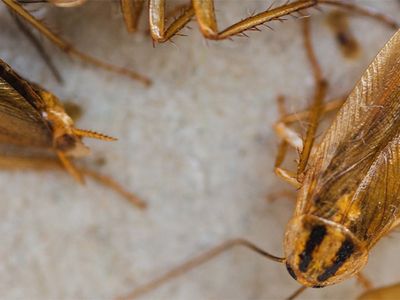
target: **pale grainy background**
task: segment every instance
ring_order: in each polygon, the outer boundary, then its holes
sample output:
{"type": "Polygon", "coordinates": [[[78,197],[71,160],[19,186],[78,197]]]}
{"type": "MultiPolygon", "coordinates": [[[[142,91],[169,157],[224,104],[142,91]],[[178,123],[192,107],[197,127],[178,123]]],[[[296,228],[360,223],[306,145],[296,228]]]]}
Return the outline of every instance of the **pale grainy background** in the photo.
{"type": "MultiPolygon", "coordinates": [[[[174,44],[157,45],[154,49],[146,33],[147,23],[143,21],[142,32],[134,36],[125,33],[117,4],[109,1],[91,1],[83,7],[67,10],[38,11],[52,27],[81,49],[118,64],[129,66],[145,73],[154,80],[154,85],[147,89],[136,83],[69,59],[49,44],[45,43],[65,80],[63,86],[57,83],[0,4],[0,56],[23,75],[53,91],[62,99],[73,99],[83,107],[84,115],[78,123],[79,127],[98,130],[119,137],[118,143],[89,142],[94,154],[87,160],[89,165],[113,176],[149,202],[149,210],[141,212],[132,207],[117,195],[90,181],[86,186],[80,186],[64,173],[4,172],[0,173],[0,294],[2,299],[111,299],[153,278],[190,257],[231,237],[246,237],[279,256],[282,252],[282,238],[285,225],[293,209],[293,200],[286,196],[271,203],[266,201],[268,195],[291,188],[274,177],[272,170],[277,141],[270,127],[277,118],[275,99],[278,94],[286,94],[291,111],[299,110],[311,96],[313,83],[304,54],[298,22],[292,20],[272,25],[275,31],[268,30],[222,43],[207,42],[201,37],[193,21],[187,37],[175,37],[174,44]],[[103,157],[107,163],[101,167],[94,162],[103,157]]],[[[238,248],[157,290],[142,299],[283,299],[298,287],[283,267],[238,248]]],[[[324,20],[323,13],[314,10],[313,35],[318,54],[330,83],[330,96],[341,95],[350,90],[372,58],[394,31],[366,18],[353,17],[350,25],[364,47],[358,60],[348,61],[343,59],[324,20]]],[[[386,238],[374,249],[365,273],[378,285],[394,282],[399,278],[399,236],[393,233],[392,238],[386,238]]],[[[266,1],[233,1],[217,1],[218,14],[222,23],[226,25],[266,6],[266,1]]],[[[307,291],[300,299],[354,298],[361,290],[354,279],[334,287],[307,291]]],[[[400,2],[386,0],[360,1],[400,18],[400,2]]]]}

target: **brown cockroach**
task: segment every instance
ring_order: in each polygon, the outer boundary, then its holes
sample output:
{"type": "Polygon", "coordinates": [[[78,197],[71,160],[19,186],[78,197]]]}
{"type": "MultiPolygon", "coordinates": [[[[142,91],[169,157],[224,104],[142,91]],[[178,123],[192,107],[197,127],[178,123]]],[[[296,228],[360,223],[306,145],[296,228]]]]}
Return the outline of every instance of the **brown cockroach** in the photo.
{"type": "MultiPolygon", "coordinates": [[[[41,21],[28,12],[18,0],[1,0],[16,17],[20,18],[19,25],[28,36],[34,43],[43,56],[43,49],[39,42],[35,41],[34,38],[20,22],[25,21],[42,34],[61,50],[69,55],[82,61],[105,70],[111,72],[137,80],[146,85],[150,85],[151,81],[149,78],[130,69],[123,67],[116,66],[94,57],[77,49],[70,43],[66,41],[54,32],[41,21]]],[[[80,0],[69,1],[67,0],[54,0],[50,1],[56,5],[66,7],[71,6],[75,6],[84,2],[80,0]]],[[[52,66],[47,56],[45,59],[55,74],[57,74],[52,66]]],[[[30,3],[36,1],[26,1],[23,3],[30,3]]],[[[59,78],[58,74],[55,76],[59,78]]]]}
{"type": "Polygon", "coordinates": [[[344,103],[340,101],[328,106],[323,103],[328,89],[327,82],[323,75],[312,47],[309,25],[309,20],[305,19],[303,28],[306,52],[311,64],[316,83],[311,110],[303,115],[310,121],[304,140],[287,126],[293,116],[282,116],[276,127],[277,134],[282,139],[276,161],[275,171],[278,176],[293,184],[298,190],[297,200],[294,213],[286,228],[283,245],[284,257],[271,255],[249,241],[242,239],[229,240],[218,246],[170,271],[151,282],[138,288],[120,299],[132,299],[150,291],[169,280],[186,272],[235,246],[243,246],[271,260],[285,264],[289,274],[303,286],[290,297],[294,298],[308,287],[319,288],[337,284],[356,275],[367,289],[371,286],[368,280],[363,277],[360,272],[366,264],[371,250],[376,243],[394,229],[400,222],[400,196],[399,192],[400,168],[400,30],[396,32],[374,59],[344,103]],[[313,145],[321,114],[336,107],[340,108],[330,127],[325,131],[318,144],[313,145]],[[300,152],[300,156],[296,173],[281,169],[288,145],[292,145],[300,152]]]}
{"type": "Polygon", "coordinates": [[[89,148],[84,145],[82,138],[87,137],[107,141],[112,141],[116,139],[100,133],[76,128],[72,119],[65,111],[63,106],[56,96],[36,84],[29,82],[21,77],[8,65],[0,59],[0,143],[4,152],[0,157],[0,167],[11,169],[24,169],[28,168],[39,169],[65,169],[77,180],[83,184],[85,174],[104,185],[121,194],[137,207],[144,208],[146,204],[134,195],[128,192],[117,183],[109,177],[83,167],[75,167],[70,158],[83,156],[89,154],[89,148]]]}

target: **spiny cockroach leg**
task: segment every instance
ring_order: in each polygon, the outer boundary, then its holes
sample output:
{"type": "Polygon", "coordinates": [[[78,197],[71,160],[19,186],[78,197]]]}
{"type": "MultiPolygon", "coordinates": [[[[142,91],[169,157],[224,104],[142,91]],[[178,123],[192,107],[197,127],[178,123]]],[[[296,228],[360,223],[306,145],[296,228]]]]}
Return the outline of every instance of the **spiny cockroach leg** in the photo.
{"type": "Polygon", "coordinates": [[[197,21],[204,36],[209,39],[218,40],[226,39],[238,35],[243,34],[244,31],[253,29],[268,22],[275,20],[280,20],[284,17],[311,7],[318,8],[319,4],[331,5],[340,7],[354,12],[363,15],[373,18],[384,23],[393,28],[398,28],[399,24],[391,18],[383,14],[367,8],[360,7],[355,4],[345,2],[337,0],[300,0],[285,4],[275,8],[268,8],[263,12],[253,15],[238,22],[221,31],[218,30],[218,25],[216,19],[213,0],[192,0],[197,21]]]}
{"type": "Polygon", "coordinates": [[[265,11],[249,17],[231,26],[220,32],[219,33],[215,14],[213,0],[192,0],[197,21],[204,36],[209,39],[220,40],[228,38],[242,33],[247,30],[251,29],[270,21],[275,20],[300,10],[302,10],[316,5],[315,0],[303,0],[283,5],[273,9],[268,9],[265,11]]]}
{"type": "Polygon", "coordinates": [[[165,27],[165,0],[149,0],[149,17],[150,29],[151,35],[154,41],[160,42],[164,42],[170,39],[180,31],[191,20],[194,15],[194,11],[192,5],[183,7],[183,12],[179,15],[177,19],[170,24],[166,30],[165,27]]]}

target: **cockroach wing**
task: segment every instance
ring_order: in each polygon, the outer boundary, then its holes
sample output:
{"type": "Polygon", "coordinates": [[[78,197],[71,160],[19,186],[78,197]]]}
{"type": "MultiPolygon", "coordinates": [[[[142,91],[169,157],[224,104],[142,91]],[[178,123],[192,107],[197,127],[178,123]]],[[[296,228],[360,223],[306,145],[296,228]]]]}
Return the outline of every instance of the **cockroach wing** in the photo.
{"type": "MultiPolygon", "coordinates": [[[[374,211],[362,211],[372,206],[361,205],[360,211],[349,212],[348,207],[355,199],[355,194],[366,182],[366,176],[373,176],[376,181],[383,180],[372,174],[373,170],[379,174],[376,164],[379,158],[382,163],[382,168],[397,168],[398,166],[392,162],[384,164],[382,159],[398,152],[394,143],[400,130],[400,31],[398,31],[378,54],[363,75],[338,113],[335,119],[323,137],[321,143],[313,149],[305,175],[302,188],[298,194],[296,214],[310,213],[337,222],[345,223],[350,214],[352,219],[356,219],[363,213],[370,214],[374,211]]],[[[369,198],[366,194],[365,201],[381,201],[376,198],[369,198]]],[[[379,188],[385,188],[384,183],[380,183],[379,188]]],[[[394,169],[389,172],[395,173],[394,169]]],[[[371,185],[371,189],[376,185],[371,185]]]]}
{"type": "Polygon", "coordinates": [[[399,222],[400,204],[400,131],[387,145],[379,154],[358,187],[353,197],[346,207],[347,218],[350,215],[347,226],[361,240],[367,241],[368,247],[372,247],[375,243],[399,222]]]}
{"type": "Polygon", "coordinates": [[[48,148],[52,146],[52,138],[51,131],[48,125],[46,124],[39,111],[34,108],[27,100],[4,79],[0,77],[0,143],[24,146],[41,147],[48,148]]]}

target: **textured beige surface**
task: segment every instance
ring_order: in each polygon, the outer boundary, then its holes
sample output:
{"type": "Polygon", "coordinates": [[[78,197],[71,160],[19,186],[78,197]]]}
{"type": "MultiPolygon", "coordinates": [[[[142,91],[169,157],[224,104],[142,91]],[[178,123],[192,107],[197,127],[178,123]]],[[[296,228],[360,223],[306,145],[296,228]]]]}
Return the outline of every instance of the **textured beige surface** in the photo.
{"type": "MultiPolygon", "coordinates": [[[[0,3],[0,56],[26,77],[43,85],[64,99],[73,99],[83,107],[84,114],[78,125],[83,128],[98,130],[119,137],[118,143],[89,142],[94,154],[86,160],[89,164],[114,177],[149,202],[149,210],[141,212],[132,207],[117,195],[90,181],[86,186],[80,186],[64,173],[0,172],[1,201],[0,208],[0,296],[5,299],[111,299],[153,278],[190,257],[231,237],[246,237],[274,253],[281,255],[284,228],[293,208],[291,197],[282,197],[271,203],[266,201],[269,194],[292,189],[274,177],[272,170],[277,141],[270,127],[277,117],[275,99],[278,94],[285,94],[291,110],[300,109],[312,93],[312,80],[304,54],[298,21],[273,24],[275,31],[268,30],[222,43],[206,42],[200,35],[194,22],[186,33],[190,36],[174,38],[175,44],[158,45],[154,48],[145,33],[132,36],[125,33],[116,3],[93,1],[83,7],[70,10],[54,10],[45,14],[49,24],[81,49],[113,62],[136,68],[152,77],[155,85],[147,89],[138,84],[69,59],[49,44],[45,43],[66,82],[62,85],[56,83],[27,40],[23,37],[0,3]],[[100,168],[94,161],[103,157],[107,163],[100,168]]],[[[157,290],[142,299],[283,299],[298,287],[282,265],[270,262],[243,250],[234,250],[157,290]]],[[[321,14],[313,9],[314,21],[313,36],[324,71],[331,84],[329,94],[335,96],[344,94],[353,86],[374,55],[393,32],[375,21],[357,17],[351,19],[351,27],[364,47],[358,60],[347,61],[342,58],[321,14]]],[[[399,237],[393,234],[393,238],[386,238],[374,249],[365,273],[378,285],[393,282],[399,277],[399,237]]],[[[226,24],[265,6],[265,1],[217,1],[219,17],[226,24]]],[[[301,298],[325,298],[353,297],[362,291],[354,279],[332,288],[307,291],[301,298]]],[[[396,1],[359,1],[372,4],[400,19],[400,4],[396,1]]]]}

